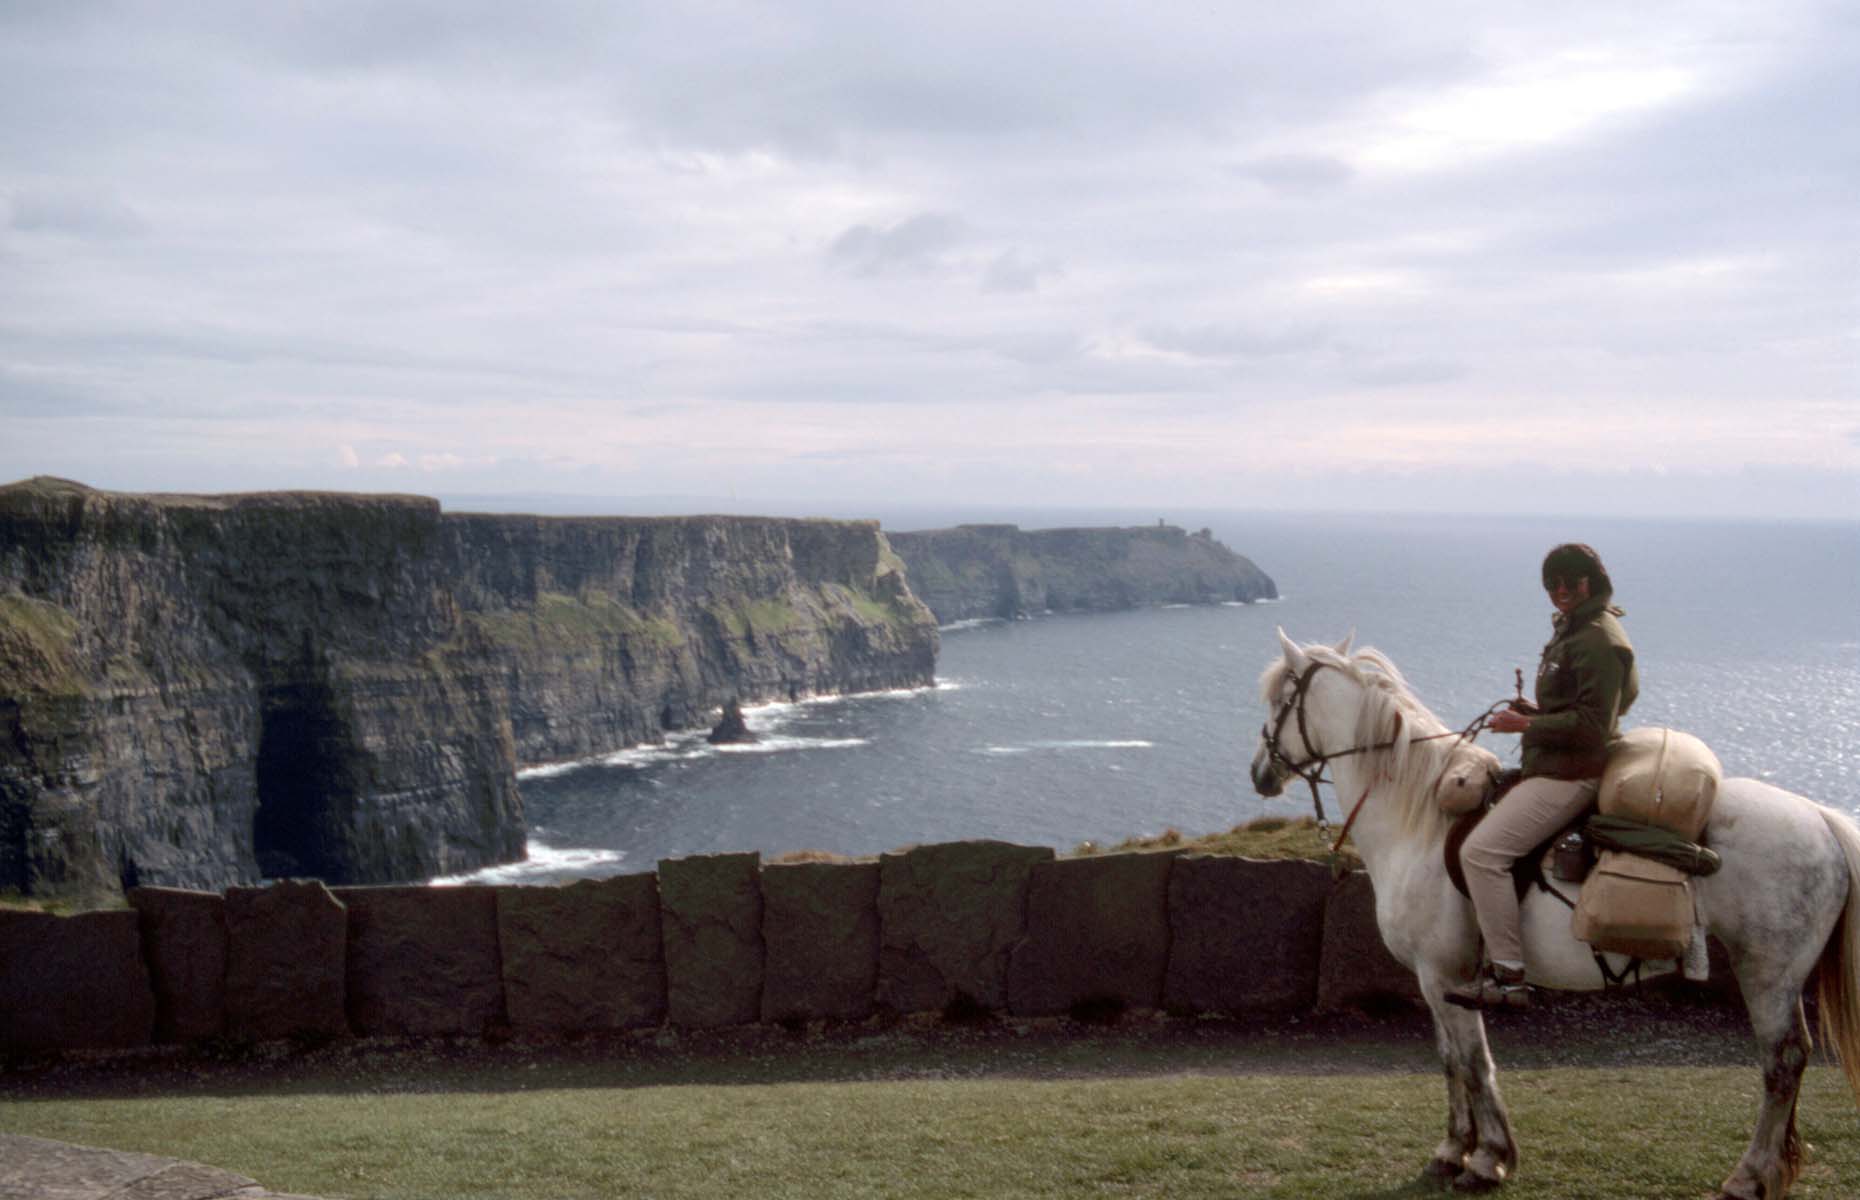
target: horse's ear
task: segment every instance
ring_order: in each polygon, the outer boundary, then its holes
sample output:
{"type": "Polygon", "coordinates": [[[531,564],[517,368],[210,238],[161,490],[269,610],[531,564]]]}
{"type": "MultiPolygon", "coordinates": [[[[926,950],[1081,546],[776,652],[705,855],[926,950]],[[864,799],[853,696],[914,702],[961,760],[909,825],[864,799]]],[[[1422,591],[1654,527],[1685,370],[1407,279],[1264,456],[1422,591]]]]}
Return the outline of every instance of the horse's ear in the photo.
{"type": "Polygon", "coordinates": [[[1278,627],[1278,635],[1286,661],[1294,672],[1301,672],[1308,666],[1309,658],[1304,649],[1287,636],[1282,627],[1278,627]]]}
{"type": "Polygon", "coordinates": [[[1343,640],[1337,644],[1335,648],[1339,656],[1346,657],[1349,655],[1351,646],[1354,640],[1356,631],[1353,627],[1343,640]]]}

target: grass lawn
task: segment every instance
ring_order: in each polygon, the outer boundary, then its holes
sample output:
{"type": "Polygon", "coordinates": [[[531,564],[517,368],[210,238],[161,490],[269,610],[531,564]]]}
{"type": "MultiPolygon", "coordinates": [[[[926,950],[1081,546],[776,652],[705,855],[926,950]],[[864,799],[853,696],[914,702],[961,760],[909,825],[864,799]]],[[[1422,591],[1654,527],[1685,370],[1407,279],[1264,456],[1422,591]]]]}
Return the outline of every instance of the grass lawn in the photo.
{"type": "MultiPolygon", "coordinates": [[[[250,1175],[273,1189],[333,1197],[752,1197],[822,1200],[833,1197],[1405,1197],[1431,1194],[1415,1180],[1444,1126],[1444,1087],[1437,1074],[1232,1075],[1186,1074],[1090,1079],[942,1078],[720,1085],[565,1086],[544,1071],[531,1086],[504,1078],[491,1090],[395,1091],[256,1087],[239,1094],[170,1094],[0,1100],[0,1130],[202,1161],[250,1175]]],[[[1760,1080],[1753,1067],[1610,1067],[1513,1071],[1501,1074],[1523,1149],[1523,1164],[1508,1197],[1708,1197],[1742,1151],[1755,1113],[1760,1080]]],[[[1793,1195],[1844,1198],[1860,1190],[1860,1127],[1852,1097],[1834,1068],[1810,1069],[1801,1101],[1801,1130],[1815,1152],[1793,1195]]]]}

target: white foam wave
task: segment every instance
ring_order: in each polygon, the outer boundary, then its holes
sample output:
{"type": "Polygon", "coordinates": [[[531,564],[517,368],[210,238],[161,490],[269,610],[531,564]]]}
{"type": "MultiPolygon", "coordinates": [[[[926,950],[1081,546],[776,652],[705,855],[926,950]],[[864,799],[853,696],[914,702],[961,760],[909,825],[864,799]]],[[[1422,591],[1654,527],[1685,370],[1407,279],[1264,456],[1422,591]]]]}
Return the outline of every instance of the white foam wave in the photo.
{"type": "Polygon", "coordinates": [[[939,626],[939,630],[943,632],[958,631],[996,624],[1006,623],[1004,618],[996,617],[983,617],[964,619],[939,626]]]}
{"type": "Polygon", "coordinates": [[[714,747],[718,752],[728,754],[776,753],[801,750],[852,748],[869,744],[866,738],[805,738],[776,735],[761,735],[758,741],[750,743],[731,743],[714,747]]]}
{"type": "Polygon", "coordinates": [[[770,737],[792,716],[802,709],[867,700],[906,700],[934,692],[959,690],[965,685],[955,680],[939,680],[928,686],[855,693],[810,695],[787,701],[769,701],[743,706],[745,725],[763,740],[752,744],[714,746],[708,743],[706,729],[672,731],[659,743],[642,744],[601,755],[566,762],[539,764],[518,769],[517,780],[553,778],[591,765],[644,767],[668,762],[694,760],[722,752],[762,752],[815,748],[840,748],[867,744],[864,739],[813,739],[770,737]]]}
{"type": "Polygon", "coordinates": [[[1043,740],[1021,745],[991,745],[983,747],[978,753],[993,755],[1019,755],[1038,750],[1051,751],[1110,749],[1149,749],[1155,746],[1154,741],[1135,739],[1120,740],[1043,740]]]}
{"type": "Polygon", "coordinates": [[[597,757],[592,762],[610,766],[643,766],[701,756],[711,749],[700,731],[681,731],[668,735],[664,743],[639,745],[597,757]]]}
{"type": "Polygon", "coordinates": [[[515,777],[519,780],[550,778],[571,772],[589,764],[585,759],[567,762],[543,764],[517,769],[515,777]]]}
{"type": "Polygon", "coordinates": [[[1040,748],[1063,749],[1103,749],[1154,748],[1154,741],[1138,739],[1126,740],[1065,740],[1045,741],[1034,743],[1040,748]]]}
{"type": "Polygon", "coordinates": [[[521,862],[502,864],[456,875],[436,877],[428,881],[429,886],[456,886],[470,884],[510,884],[541,877],[570,873],[580,876],[616,874],[614,870],[592,870],[614,866],[625,859],[624,851],[592,848],[555,848],[532,838],[526,845],[527,859],[521,862]]]}
{"type": "Polygon", "coordinates": [[[798,709],[830,706],[866,700],[905,700],[946,688],[941,680],[927,686],[877,690],[860,692],[804,695],[788,701],[763,701],[743,707],[746,722],[754,728],[758,717],[776,720],[798,709]]]}

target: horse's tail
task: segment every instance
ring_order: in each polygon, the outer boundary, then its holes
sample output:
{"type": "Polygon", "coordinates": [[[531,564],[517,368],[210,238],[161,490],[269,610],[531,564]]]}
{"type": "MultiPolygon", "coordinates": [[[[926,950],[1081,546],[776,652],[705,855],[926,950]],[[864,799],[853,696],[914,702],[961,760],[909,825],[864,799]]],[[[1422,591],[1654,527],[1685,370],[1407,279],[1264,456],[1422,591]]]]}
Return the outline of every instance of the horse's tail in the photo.
{"type": "Polygon", "coordinates": [[[1848,869],[1848,888],[1845,906],[1818,964],[1816,989],[1822,1038],[1836,1052],[1851,1088],[1860,1104],[1860,828],[1846,815],[1822,806],[1821,813],[1842,850],[1848,869]]]}

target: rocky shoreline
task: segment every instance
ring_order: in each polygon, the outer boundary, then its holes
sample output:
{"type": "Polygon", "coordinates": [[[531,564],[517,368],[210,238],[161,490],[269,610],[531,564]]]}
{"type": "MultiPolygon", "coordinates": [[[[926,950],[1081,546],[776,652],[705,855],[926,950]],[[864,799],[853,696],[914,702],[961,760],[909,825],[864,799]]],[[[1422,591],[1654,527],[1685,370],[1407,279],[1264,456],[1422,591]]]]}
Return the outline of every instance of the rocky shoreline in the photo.
{"type": "Polygon", "coordinates": [[[217,888],[270,876],[313,875],[334,883],[379,883],[449,874],[523,857],[525,828],[514,774],[520,764],[582,758],[708,724],[729,697],[758,700],[933,684],[938,630],[873,522],[726,517],[560,518],[445,514],[427,497],[292,492],[218,496],[116,494],[40,477],[0,488],[0,887],[31,896],[111,896],[137,884],[217,888]]]}

